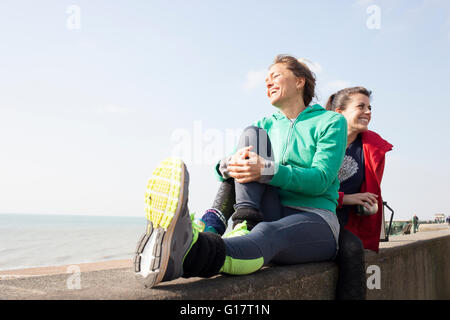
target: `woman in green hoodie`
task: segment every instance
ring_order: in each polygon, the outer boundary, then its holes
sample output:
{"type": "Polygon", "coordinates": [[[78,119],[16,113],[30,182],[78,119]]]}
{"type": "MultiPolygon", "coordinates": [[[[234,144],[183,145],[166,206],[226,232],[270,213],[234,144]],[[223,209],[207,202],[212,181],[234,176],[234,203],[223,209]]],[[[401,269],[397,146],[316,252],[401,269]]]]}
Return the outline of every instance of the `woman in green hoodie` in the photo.
{"type": "Polygon", "coordinates": [[[148,224],[146,233],[140,239],[135,258],[135,268],[138,278],[148,286],[179,277],[209,277],[220,272],[231,274],[248,274],[256,271],[268,263],[291,264],[332,260],[336,256],[339,225],[335,211],[337,204],[339,184],[338,173],[345,153],[347,137],[347,124],[345,118],[338,113],[327,111],[319,105],[310,105],[314,96],[315,77],[305,64],[290,56],[279,55],[270,67],[266,80],[267,95],[271,103],[278,109],[274,114],[259,121],[244,131],[236,152],[218,165],[216,172],[220,181],[233,178],[236,190],[236,199],[233,231],[223,237],[211,232],[199,232],[199,227],[189,219],[187,204],[188,174],[184,164],[177,160],[167,160],[156,169],[147,189],[148,224]],[[178,198],[170,205],[160,207],[165,190],[178,198]]]}

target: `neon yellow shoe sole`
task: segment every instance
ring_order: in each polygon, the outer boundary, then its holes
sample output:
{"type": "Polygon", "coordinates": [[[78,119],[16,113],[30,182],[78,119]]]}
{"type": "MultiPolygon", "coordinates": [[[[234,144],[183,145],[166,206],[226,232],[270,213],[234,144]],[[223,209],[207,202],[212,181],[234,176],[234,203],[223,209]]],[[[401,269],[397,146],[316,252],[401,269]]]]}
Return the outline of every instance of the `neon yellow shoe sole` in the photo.
{"type": "Polygon", "coordinates": [[[192,227],[187,206],[189,176],[185,164],[178,158],[167,158],[154,170],[147,184],[145,195],[145,209],[147,221],[147,230],[139,239],[135,254],[134,263],[136,278],[147,287],[151,287],[161,282],[182,276],[182,260],[192,241],[192,227]],[[169,267],[169,259],[173,265],[169,267]]]}
{"type": "Polygon", "coordinates": [[[152,222],[154,229],[161,225],[166,231],[177,210],[179,201],[181,200],[180,193],[183,181],[182,180],[182,174],[185,169],[185,167],[181,160],[174,158],[168,158],[163,161],[153,172],[152,176],[147,183],[147,189],[145,193],[145,210],[147,220],[152,222]]]}

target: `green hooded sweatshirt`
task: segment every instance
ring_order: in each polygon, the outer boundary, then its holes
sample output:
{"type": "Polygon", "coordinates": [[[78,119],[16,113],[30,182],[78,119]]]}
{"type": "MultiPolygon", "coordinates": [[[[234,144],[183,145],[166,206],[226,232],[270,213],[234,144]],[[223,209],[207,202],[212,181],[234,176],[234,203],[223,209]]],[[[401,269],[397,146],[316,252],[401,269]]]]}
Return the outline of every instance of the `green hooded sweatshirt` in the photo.
{"type": "MultiPolygon", "coordinates": [[[[307,107],[294,121],[290,120],[280,111],[255,123],[254,125],[266,130],[270,139],[274,155],[275,173],[268,184],[277,187],[282,205],[294,207],[307,207],[323,209],[335,212],[337,205],[339,184],[338,173],[344,157],[347,145],[347,123],[344,117],[338,113],[325,110],[321,105],[316,104],[307,107]]],[[[218,178],[223,182],[224,178],[219,172],[219,163],[215,170],[218,178]]]]}

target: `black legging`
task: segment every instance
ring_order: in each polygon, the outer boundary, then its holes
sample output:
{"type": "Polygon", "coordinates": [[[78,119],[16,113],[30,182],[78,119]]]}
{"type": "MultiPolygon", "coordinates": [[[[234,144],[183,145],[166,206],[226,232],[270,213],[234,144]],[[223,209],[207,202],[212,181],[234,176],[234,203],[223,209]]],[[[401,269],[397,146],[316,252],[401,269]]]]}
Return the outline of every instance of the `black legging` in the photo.
{"type": "Polygon", "coordinates": [[[338,278],[336,290],[336,300],[365,300],[366,296],[366,282],[365,271],[364,248],[360,239],[351,232],[341,226],[339,237],[339,248],[336,260],[339,269],[338,274],[338,278]]]}

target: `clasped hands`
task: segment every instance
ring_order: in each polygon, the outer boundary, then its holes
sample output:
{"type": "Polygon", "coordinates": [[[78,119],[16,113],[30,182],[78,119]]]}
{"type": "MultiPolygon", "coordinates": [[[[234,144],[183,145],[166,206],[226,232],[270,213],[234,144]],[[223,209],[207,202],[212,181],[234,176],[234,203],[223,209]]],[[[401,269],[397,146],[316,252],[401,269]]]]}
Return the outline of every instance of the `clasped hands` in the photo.
{"type": "Polygon", "coordinates": [[[232,156],[229,162],[227,167],[229,175],[233,178],[240,183],[247,183],[259,180],[265,164],[264,159],[254,152],[251,151],[253,147],[249,146],[240,149],[232,156]]]}

